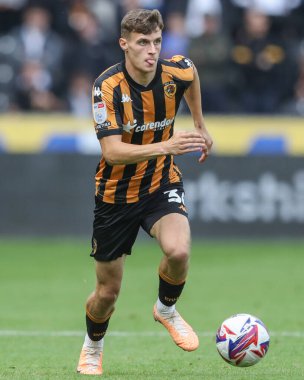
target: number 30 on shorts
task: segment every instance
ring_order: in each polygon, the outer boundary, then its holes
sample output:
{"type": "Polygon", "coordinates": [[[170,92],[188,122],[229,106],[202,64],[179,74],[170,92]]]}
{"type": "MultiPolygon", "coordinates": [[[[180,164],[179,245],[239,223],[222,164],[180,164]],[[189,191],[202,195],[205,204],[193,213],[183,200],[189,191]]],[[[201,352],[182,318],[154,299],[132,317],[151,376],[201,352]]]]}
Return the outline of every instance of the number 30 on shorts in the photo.
{"type": "Polygon", "coordinates": [[[178,189],[171,189],[173,190],[165,191],[164,194],[168,194],[168,202],[174,202],[185,205],[184,204],[184,192],[180,192],[181,195],[178,194],[178,189]]]}

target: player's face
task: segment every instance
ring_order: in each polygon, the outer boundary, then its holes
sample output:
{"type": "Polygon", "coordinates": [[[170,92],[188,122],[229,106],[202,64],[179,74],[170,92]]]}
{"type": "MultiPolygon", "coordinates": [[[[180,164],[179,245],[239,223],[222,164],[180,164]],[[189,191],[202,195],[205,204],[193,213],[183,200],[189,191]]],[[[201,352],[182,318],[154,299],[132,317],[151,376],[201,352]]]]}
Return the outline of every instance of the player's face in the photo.
{"type": "Polygon", "coordinates": [[[150,34],[143,34],[139,33],[131,32],[127,39],[121,39],[120,44],[122,48],[126,51],[126,58],[131,66],[136,70],[140,71],[144,73],[154,72],[156,69],[159,56],[161,48],[162,34],[161,30],[158,29],[150,34]]]}

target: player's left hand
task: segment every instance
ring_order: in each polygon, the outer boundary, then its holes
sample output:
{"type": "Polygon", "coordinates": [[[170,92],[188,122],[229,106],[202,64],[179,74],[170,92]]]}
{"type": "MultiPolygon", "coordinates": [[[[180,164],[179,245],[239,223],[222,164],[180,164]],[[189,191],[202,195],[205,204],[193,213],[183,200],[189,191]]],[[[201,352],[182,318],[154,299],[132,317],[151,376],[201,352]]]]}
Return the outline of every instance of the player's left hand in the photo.
{"type": "Polygon", "coordinates": [[[201,128],[197,128],[197,130],[202,136],[204,138],[206,147],[202,150],[202,153],[198,161],[200,162],[198,163],[203,163],[209,155],[210,152],[213,144],[213,141],[209,133],[205,127],[199,127],[201,128]]]}

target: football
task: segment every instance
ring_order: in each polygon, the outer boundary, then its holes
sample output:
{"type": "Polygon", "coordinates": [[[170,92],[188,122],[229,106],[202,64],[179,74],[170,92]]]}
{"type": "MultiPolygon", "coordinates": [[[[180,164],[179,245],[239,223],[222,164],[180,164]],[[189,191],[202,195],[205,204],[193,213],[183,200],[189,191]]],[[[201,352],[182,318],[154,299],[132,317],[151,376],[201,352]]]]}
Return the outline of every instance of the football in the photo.
{"type": "Polygon", "coordinates": [[[268,350],[270,339],[267,329],[263,322],[259,319],[249,314],[236,314],[226,319],[219,328],[216,335],[216,343],[217,349],[221,357],[228,363],[234,366],[243,367],[252,366],[261,360],[266,354],[268,350]]]}

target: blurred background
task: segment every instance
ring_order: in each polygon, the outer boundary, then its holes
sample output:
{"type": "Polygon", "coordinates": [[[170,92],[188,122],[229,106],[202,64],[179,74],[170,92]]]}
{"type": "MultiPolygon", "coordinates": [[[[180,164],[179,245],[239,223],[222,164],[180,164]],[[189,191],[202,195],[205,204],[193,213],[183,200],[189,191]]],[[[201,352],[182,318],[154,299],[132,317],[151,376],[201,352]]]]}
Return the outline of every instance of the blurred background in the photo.
{"type": "MultiPolygon", "coordinates": [[[[195,237],[303,237],[304,223],[304,0],[29,0],[0,0],[0,163],[1,177],[0,194],[0,235],[27,236],[90,236],[94,191],[94,170],[99,160],[100,150],[91,122],[91,89],[94,79],[105,69],[123,59],[118,43],[121,17],[129,10],[135,8],[158,8],[163,15],[166,27],[163,34],[162,58],[168,58],[178,53],[193,59],[201,79],[203,108],[208,128],[214,139],[213,154],[202,167],[193,156],[177,158],[183,171],[189,211],[195,237]]],[[[175,126],[181,129],[192,128],[189,110],[183,102],[175,126]]]]}
{"type": "MultiPolygon", "coordinates": [[[[193,238],[191,274],[178,308],[200,334],[203,343],[190,359],[176,350],[159,326],[155,327],[151,317],[151,308],[157,295],[157,266],[161,254],[155,243],[147,237],[136,243],[132,256],[127,260],[124,284],[110,327],[105,368],[111,379],[245,379],[244,371],[227,367],[215,351],[214,335],[221,322],[230,315],[243,311],[259,316],[271,331],[271,348],[263,362],[249,371],[248,378],[303,379],[304,303],[298,301],[303,298],[304,236],[304,0],[0,0],[0,300],[0,352],[0,379],[76,379],[75,369],[84,333],[84,303],[94,286],[94,261],[89,258],[95,190],[94,175],[100,156],[100,147],[95,135],[91,114],[91,90],[94,79],[109,66],[123,59],[118,43],[121,17],[129,10],[136,7],[157,8],[162,12],[166,26],[163,35],[162,58],[181,53],[194,61],[201,79],[203,109],[207,126],[214,140],[213,152],[203,165],[198,165],[196,155],[187,155],[176,159],[182,171],[193,238]]],[[[176,129],[191,129],[194,125],[184,102],[175,121],[176,129]]]]}

